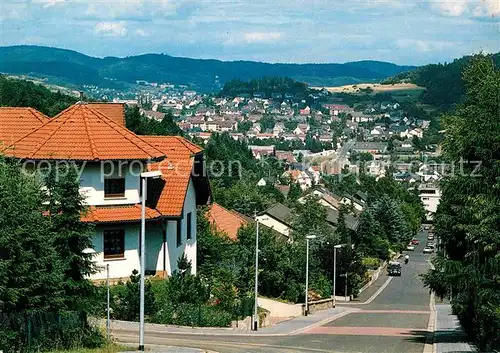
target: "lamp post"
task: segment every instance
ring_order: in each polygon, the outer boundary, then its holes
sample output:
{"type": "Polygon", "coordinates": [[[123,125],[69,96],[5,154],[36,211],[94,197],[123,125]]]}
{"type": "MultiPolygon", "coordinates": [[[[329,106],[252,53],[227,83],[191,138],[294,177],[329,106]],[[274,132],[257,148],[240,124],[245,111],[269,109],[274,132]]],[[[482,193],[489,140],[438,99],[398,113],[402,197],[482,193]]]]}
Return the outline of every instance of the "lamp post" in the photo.
{"type": "Polygon", "coordinates": [[[259,220],[260,219],[256,218],[256,234],[255,255],[255,281],[254,296],[255,294],[254,303],[254,322],[253,326],[255,331],[259,330],[258,329],[258,263],[259,255],[258,257],[259,249],[259,220]]]}
{"type": "Polygon", "coordinates": [[[259,244],[259,225],[261,220],[266,221],[264,220],[268,220],[268,217],[264,217],[259,220],[255,214],[256,226],[256,233],[255,256],[255,274],[254,301],[254,305],[253,330],[257,331],[258,329],[258,276],[259,244]]]}
{"type": "Polygon", "coordinates": [[[142,197],[141,220],[141,229],[140,262],[140,309],[139,338],[139,350],[144,352],[144,322],[145,300],[145,231],[146,208],[147,188],[147,178],[157,179],[162,175],[161,171],[150,171],[141,173],[142,185],[142,197]]]}
{"type": "Polygon", "coordinates": [[[308,279],[309,259],[309,240],[311,239],[315,239],[316,237],[316,235],[310,235],[306,236],[306,277],[305,296],[305,316],[309,315],[308,314],[308,279]]]}
{"type": "Polygon", "coordinates": [[[343,245],[344,244],[339,244],[334,246],[334,261],[333,280],[333,307],[336,307],[336,250],[342,247],[343,245]]]}

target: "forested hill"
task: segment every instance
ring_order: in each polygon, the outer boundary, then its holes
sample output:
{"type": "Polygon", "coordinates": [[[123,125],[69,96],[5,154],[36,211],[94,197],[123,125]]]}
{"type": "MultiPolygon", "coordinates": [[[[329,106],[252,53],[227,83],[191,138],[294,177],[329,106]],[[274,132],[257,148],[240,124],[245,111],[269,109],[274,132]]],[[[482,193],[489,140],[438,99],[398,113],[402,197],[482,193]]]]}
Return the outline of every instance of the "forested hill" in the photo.
{"type": "Polygon", "coordinates": [[[30,107],[34,108],[50,117],[54,116],[79,100],[75,97],[58,92],[53,92],[48,89],[47,88],[29,81],[7,78],[1,75],[0,76],[0,106],[23,107],[30,107]]]}
{"type": "Polygon", "coordinates": [[[284,96],[289,95],[303,97],[307,96],[308,90],[307,85],[301,82],[298,82],[290,78],[270,77],[263,77],[265,78],[251,80],[247,82],[236,79],[225,83],[221,93],[222,96],[234,97],[238,95],[250,95],[261,94],[266,98],[271,97],[277,94],[284,96]]]}
{"type": "MultiPolygon", "coordinates": [[[[401,73],[385,81],[387,83],[393,83],[403,81],[409,81],[420,86],[427,87],[421,98],[423,103],[431,104],[443,110],[447,110],[451,109],[462,100],[465,94],[464,82],[462,76],[463,70],[471,60],[473,56],[465,56],[450,63],[438,64],[432,64],[420,67],[415,70],[409,72],[401,73]]],[[[494,61],[496,68],[500,67],[500,53],[488,55],[494,61]]]]}
{"type": "Polygon", "coordinates": [[[0,48],[0,72],[15,74],[26,74],[45,77],[74,85],[93,84],[105,87],[115,87],[121,83],[135,83],[137,79],[152,82],[167,82],[175,84],[185,84],[201,90],[213,89],[215,76],[219,76],[220,82],[225,83],[233,79],[248,80],[264,77],[288,77],[316,86],[329,86],[378,81],[414,68],[410,66],[399,66],[391,63],[374,61],[361,61],[342,64],[275,64],[247,61],[228,61],[182,58],[161,54],[149,54],[119,58],[115,57],[95,58],[74,51],[48,47],[34,46],[9,46],[0,48]]]}

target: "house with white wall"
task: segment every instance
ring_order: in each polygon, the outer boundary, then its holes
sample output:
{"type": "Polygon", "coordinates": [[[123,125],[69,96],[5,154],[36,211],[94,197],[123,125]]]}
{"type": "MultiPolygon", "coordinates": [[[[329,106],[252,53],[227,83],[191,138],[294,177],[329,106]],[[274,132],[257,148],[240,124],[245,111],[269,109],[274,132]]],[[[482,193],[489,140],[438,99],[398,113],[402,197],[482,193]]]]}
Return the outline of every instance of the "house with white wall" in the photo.
{"type": "Polygon", "coordinates": [[[118,109],[102,104],[98,105],[79,102],[50,119],[28,110],[20,111],[15,108],[3,108],[0,112],[0,139],[6,140],[20,126],[12,120],[12,116],[19,116],[16,120],[25,124],[30,123],[31,127],[15,137],[15,142],[6,141],[0,150],[6,155],[18,158],[34,166],[49,162],[73,162],[78,167],[80,191],[88,208],[81,221],[94,224],[93,247],[87,251],[94,253],[94,261],[100,270],[91,276],[92,281],[106,279],[105,266],[109,265],[110,277],[115,280],[128,278],[134,269],[140,270],[140,236],[141,204],[143,196],[141,188],[141,173],[150,170],[160,170],[162,175],[158,180],[148,180],[146,203],[146,274],[169,275],[177,269],[177,261],[184,253],[192,264],[192,273],[196,274],[196,209],[198,205],[206,204],[211,196],[208,182],[203,173],[203,157],[201,148],[180,137],[172,136],[138,136],[126,128],[118,109]]]}
{"type": "Polygon", "coordinates": [[[433,184],[421,184],[418,188],[419,196],[423,204],[424,208],[426,212],[426,220],[432,220],[437,210],[437,208],[440,202],[441,192],[437,186],[433,184]]]}

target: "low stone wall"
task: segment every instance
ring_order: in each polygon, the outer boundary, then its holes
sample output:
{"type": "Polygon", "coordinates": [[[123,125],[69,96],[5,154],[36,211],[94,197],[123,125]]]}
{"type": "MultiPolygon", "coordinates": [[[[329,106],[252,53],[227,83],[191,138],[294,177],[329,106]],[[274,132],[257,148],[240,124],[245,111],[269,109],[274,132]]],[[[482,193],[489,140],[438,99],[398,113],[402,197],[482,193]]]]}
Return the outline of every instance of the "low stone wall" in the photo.
{"type": "Polygon", "coordinates": [[[258,305],[263,308],[269,311],[271,317],[296,317],[302,315],[302,309],[301,304],[295,304],[287,303],[276,300],[271,299],[262,297],[258,297],[258,305]]]}
{"type": "MultiPolygon", "coordinates": [[[[333,308],[333,298],[327,298],[329,299],[324,299],[316,301],[313,301],[308,303],[309,314],[314,314],[315,312],[331,308],[333,308]]],[[[305,315],[305,304],[301,304],[302,310],[302,315],[305,315]]]]}

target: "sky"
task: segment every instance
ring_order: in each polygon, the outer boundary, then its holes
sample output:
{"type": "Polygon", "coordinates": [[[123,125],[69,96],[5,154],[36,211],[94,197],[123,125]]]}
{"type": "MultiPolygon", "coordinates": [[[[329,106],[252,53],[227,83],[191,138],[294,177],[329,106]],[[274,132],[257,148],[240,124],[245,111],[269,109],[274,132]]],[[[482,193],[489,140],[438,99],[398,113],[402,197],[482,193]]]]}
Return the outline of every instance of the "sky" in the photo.
{"type": "Polygon", "coordinates": [[[262,0],[0,0],[0,46],[26,44],[51,46],[75,50],[91,56],[127,56],[148,53],[163,53],[175,56],[229,60],[250,60],[270,62],[319,63],[377,60],[409,65],[418,65],[448,61],[468,54],[500,51],[500,0],[262,0]]]}

